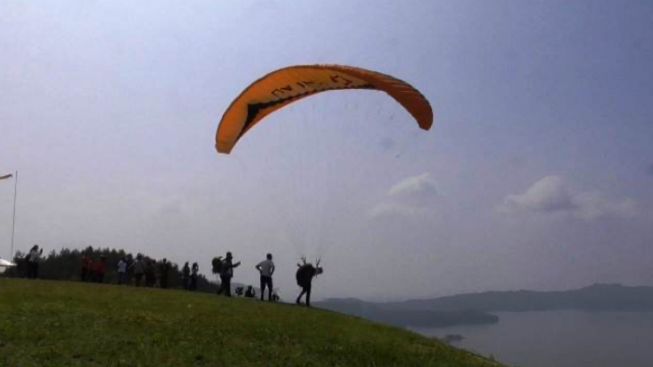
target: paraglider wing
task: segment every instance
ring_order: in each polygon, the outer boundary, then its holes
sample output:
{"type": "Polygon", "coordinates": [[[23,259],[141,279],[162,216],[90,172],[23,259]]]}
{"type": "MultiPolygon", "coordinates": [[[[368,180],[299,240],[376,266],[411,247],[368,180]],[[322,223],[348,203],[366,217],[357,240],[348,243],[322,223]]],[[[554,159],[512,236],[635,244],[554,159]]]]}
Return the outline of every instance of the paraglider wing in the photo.
{"type": "Polygon", "coordinates": [[[268,74],[248,86],[231,104],[225,112],[219,125],[216,136],[216,150],[221,153],[230,153],[237,141],[250,129],[269,114],[295,101],[317,93],[333,90],[358,89],[366,89],[383,91],[391,96],[399,103],[415,118],[422,129],[429,130],[433,121],[433,112],[427,99],[417,90],[405,82],[388,75],[373,71],[348,66],[334,65],[304,65],[284,68],[268,74]]]}
{"type": "Polygon", "coordinates": [[[11,267],[16,266],[16,264],[10,261],[0,258],[0,267],[11,267]]]}

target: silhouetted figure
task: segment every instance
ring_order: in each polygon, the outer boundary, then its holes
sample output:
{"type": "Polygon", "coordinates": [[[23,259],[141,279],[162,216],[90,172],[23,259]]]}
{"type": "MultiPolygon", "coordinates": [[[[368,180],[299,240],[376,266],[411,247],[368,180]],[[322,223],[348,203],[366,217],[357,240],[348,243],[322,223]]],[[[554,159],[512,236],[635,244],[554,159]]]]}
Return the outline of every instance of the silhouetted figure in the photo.
{"type": "Polygon", "coordinates": [[[38,278],[39,264],[41,256],[43,252],[43,249],[39,249],[38,245],[35,244],[31,249],[26,258],[27,262],[27,278],[34,279],[38,278]]]}
{"type": "Polygon", "coordinates": [[[302,289],[296,300],[297,305],[301,303],[301,297],[305,294],[306,296],[306,306],[310,307],[310,298],[312,281],[313,277],[317,276],[323,272],[323,269],[319,265],[319,260],[317,261],[316,266],[306,262],[305,258],[302,258],[302,262],[300,265],[298,262],[298,269],[296,273],[296,277],[297,283],[302,289]]]}
{"type": "Polygon", "coordinates": [[[168,281],[170,265],[167,261],[168,260],[164,258],[161,263],[159,267],[160,281],[159,279],[160,287],[164,289],[168,287],[168,281]]]}
{"type": "Polygon", "coordinates": [[[245,292],[245,297],[248,298],[255,298],[256,296],[255,291],[253,287],[254,286],[249,285],[247,288],[247,290],[245,292]]]}
{"type": "Polygon", "coordinates": [[[183,287],[185,290],[189,290],[190,284],[190,270],[189,263],[187,262],[186,261],[182,269],[182,281],[183,287]]]}
{"type": "Polygon", "coordinates": [[[232,261],[232,256],[231,252],[227,252],[224,260],[222,261],[220,277],[221,279],[221,283],[220,287],[216,293],[221,294],[224,292],[225,296],[231,297],[231,279],[233,276],[233,268],[240,266],[240,261],[234,264],[232,261]]]}
{"type": "Polygon", "coordinates": [[[91,275],[92,271],[92,259],[85,253],[82,257],[81,262],[82,260],[81,269],[81,279],[82,281],[86,281],[90,280],[91,275]]]}
{"type": "Polygon", "coordinates": [[[219,257],[214,257],[212,260],[212,273],[217,275],[215,277],[219,279],[221,272],[222,263],[223,261],[222,256],[217,256],[219,257]]]}
{"type": "Polygon", "coordinates": [[[197,263],[195,261],[192,265],[191,270],[190,281],[190,285],[189,290],[193,291],[197,290],[197,284],[199,267],[197,263]]]}
{"type": "Polygon", "coordinates": [[[260,273],[260,298],[262,302],[264,300],[264,296],[265,288],[268,287],[268,300],[272,302],[272,289],[273,287],[272,276],[275,270],[275,266],[272,260],[272,254],[268,253],[265,260],[256,265],[255,267],[260,273]]]}
{"type": "Polygon", "coordinates": [[[105,256],[101,256],[100,260],[95,262],[93,267],[94,273],[94,281],[100,283],[104,282],[104,278],[107,269],[106,258],[105,256]]]}
{"type": "Polygon", "coordinates": [[[156,282],[156,274],[155,263],[153,259],[147,258],[146,259],[144,263],[145,265],[145,282],[147,287],[154,287],[154,286],[156,282]]]}
{"type": "Polygon", "coordinates": [[[131,264],[130,269],[131,267],[134,277],[134,282],[135,286],[139,287],[142,279],[145,272],[145,266],[143,258],[141,254],[138,254],[135,261],[131,264]]]}
{"type": "Polygon", "coordinates": [[[237,286],[234,292],[236,296],[243,296],[244,292],[244,288],[241,286],[237,286]]]}

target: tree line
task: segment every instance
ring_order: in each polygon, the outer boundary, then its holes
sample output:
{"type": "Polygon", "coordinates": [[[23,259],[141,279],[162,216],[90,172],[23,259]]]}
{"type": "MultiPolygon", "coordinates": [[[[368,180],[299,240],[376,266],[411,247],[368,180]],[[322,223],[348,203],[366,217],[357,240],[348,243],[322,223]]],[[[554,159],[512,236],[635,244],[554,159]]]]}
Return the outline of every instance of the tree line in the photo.
{"type": "MultiPolygon", "coordinates": [[[[90,246],[82,250],[64,248],[58,251],[53,250],[39,261],[39,278],[43,279],[73,281],[81,281],[82,268],[84,255],[96,262],[104,258],[108,267],[104,277],[104,283],[118,283],[117,265],[120,259],[126,259],[129,264],[133,263],[138,255],[155,260],[155,269],[159,269],[162,263],[162,259],[158,259],[142,254],[135,254],[129,253],[122,249],[96,248],[90,246]]],[[[26,253],[18,251],[14,258],[15,267],[7,269],[5,275],[9,277],[25,277],[27,273],[26,253]]],[[[181,268],[178,264],[169,262],[168,281],[168,288],[183,288],[182,273],[181,268]]],[[[205,292],[215,292],[218,287],[203,275],[199,273],[197,281],[197,290],[205,292]]]]}

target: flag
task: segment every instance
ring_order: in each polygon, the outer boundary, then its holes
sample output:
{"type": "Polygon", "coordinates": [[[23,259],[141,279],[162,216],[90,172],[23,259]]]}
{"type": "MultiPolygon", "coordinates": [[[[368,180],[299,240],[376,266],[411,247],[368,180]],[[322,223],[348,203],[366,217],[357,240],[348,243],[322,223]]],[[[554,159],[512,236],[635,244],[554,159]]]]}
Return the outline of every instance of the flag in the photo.
{"type": "Polygon", "coordinates": [[[0,176],[0,180],[8,179],[14,176],[12,175],[14,174],[6,174],[8,175],[0,176]]]}

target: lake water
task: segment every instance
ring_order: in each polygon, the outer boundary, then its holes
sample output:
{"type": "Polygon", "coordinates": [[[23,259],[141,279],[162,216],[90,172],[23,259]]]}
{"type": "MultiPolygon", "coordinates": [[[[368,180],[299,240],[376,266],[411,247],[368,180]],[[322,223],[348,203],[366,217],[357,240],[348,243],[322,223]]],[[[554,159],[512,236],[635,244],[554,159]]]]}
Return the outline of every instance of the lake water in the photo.
{"type": "Polygon", "coordinates": [[[530,367],[653,367],[653,312],[594,312],[572,311],[544,311],[542,312],[505,312],[495,313],[500,319],[498,323],[493,325],[465,326],[432,329],[416,328],[411,329],[424,335],[442,337],[448,334],[461,334],[465,339],[450,344],[457,347],[470,350],[485,356],[493,356],[497,360],[511,366],[530,367]]]}

